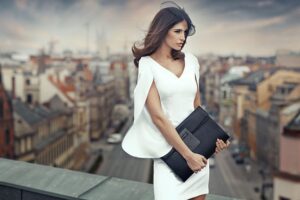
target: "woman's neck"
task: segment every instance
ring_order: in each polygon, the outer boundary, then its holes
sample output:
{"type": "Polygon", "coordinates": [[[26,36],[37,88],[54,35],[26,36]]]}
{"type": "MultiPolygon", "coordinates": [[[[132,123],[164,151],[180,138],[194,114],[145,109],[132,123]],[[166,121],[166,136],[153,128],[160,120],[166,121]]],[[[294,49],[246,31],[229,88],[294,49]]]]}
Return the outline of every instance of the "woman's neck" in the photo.
{"type": "Polygon", "coordinates": [[[172,49],[164,44],[163,44],[152,54],[153,56],[154,57],[160,60],[162,59],[163,60],[168,59],[172,59],[171,52],[172,49]]]}

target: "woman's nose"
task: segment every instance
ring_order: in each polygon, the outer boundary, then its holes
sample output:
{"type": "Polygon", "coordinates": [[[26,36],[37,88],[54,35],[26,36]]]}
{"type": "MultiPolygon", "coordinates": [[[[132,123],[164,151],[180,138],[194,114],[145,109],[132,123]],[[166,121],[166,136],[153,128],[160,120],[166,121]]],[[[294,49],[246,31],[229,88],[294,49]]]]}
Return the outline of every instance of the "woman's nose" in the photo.
{"type": "Polygon", "coordinates": [[[180,34],[180,40],[183,42],[185,39],[185,35],[184,34],[180,34]]]}

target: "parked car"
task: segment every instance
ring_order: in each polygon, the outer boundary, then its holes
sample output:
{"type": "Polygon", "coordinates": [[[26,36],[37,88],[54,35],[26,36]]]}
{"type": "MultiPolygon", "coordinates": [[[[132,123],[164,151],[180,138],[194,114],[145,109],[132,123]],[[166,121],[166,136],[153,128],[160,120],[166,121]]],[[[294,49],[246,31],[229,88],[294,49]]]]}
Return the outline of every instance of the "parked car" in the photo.
{"type": "Polygon", "coordinates": [[[244,164],[244,157],[242,155],[238,154],[235,158],[235,162],[238,164],[244,164]]]}
{"type": "Polygon", "coordinates": [[[240,153],[240,150],[238,146],[235,147],[231,149],[231,154],[233,158],[237,157],[240,153]]]}
{"type": "Polygon", "coordinates": [[[116,144],[121,142],[123,137],[121,133],[113,133],[112,135],[111,133],[107,139],[107,143],[116,144]]]}
{"type": "Polygon", "coordinates": [[[230,149],[231,154],[233,158],[237,157],[239,155],[243,157],[246,157],[248,153],[249,150],[248,150],[247,146],[243,143],[239,143],[235,142],[234,144],[232,143],[229,149],[230,149]]]}

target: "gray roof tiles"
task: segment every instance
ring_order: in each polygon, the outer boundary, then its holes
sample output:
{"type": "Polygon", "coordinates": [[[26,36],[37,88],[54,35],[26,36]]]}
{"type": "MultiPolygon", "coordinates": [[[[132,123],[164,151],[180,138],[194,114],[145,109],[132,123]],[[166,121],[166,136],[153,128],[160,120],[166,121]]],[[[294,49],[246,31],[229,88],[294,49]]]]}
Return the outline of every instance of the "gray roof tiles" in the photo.
{"type": "Polygon", "coordinates": [[[38,105],[33,108],[31,108],[25,103],[18,99],[14,99],[13,102],[13,110],[29,124],[32,125],[34,125],[46,119],[48,119],[58,115],[62,112],[61,111],[57,111],[45,108],[44,106],[38,105]]]}
{"type": "Polygon", "coordinates": [[[44,118],[52,118],[52,117],[57,115],[61,113],[60,112],[45,108],[44,106],[39,105],[35,107],[34,108],[34,112],[36,112],[36,113],[44,118]]]}
{"type": "Polygon", "coordinates": [[[296,130],[300,131],[300,110],[299,110],[295,117],[290,121],[286,127],[286,128],[294,130],[296,130]]]}
{"type": "Polygon", "coordinates": [[[276,68],[272,68],[265,70],[266,69],[260,70],[259,70],[249,73],[246,77],[231,81],[230,84],[233,85],[248,85],[250,90],[256,90],[257,85],[271,75],[275,73],[278,69],[276,68]]]}
{"type": "Polygon", "coordinates": [[[24,119],[28,124],[33,125],[34,125],[42,121],[43,121],[43,117],[39,115],[31,109],[24,103],[18,99],[14,99],[16,100],[13,100],[13,107],[14,111],[24,119]]]}

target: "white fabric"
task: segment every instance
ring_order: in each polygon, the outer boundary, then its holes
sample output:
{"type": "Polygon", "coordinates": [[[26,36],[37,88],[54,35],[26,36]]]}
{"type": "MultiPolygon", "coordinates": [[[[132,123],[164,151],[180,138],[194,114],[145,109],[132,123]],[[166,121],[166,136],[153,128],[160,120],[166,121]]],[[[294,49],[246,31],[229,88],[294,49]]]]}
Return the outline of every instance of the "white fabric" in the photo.
{"type": "Polygon", "coordinates": [[[154,159],[153,168],[153,183],[155,200],[185,200],[190,199],[197,196],[209,193],[209,159],[206,166],[206,167],[197,173],[195,173],[184,182],[182,182],[164,162],[160,159],[154,159]]]}
{"type": "Polygon", "coordinates": [[[193,77],[196,75],[197,80],[199,80],[199,64],[197,58],[193,55],[189,53],[185,53],[185,68],[180,78],[177,78],[176,75],[161,66],[149,56],[142,57],[139,62],[138,77],[137,85],[134,90],[134,121],[131,127],[130,127],[123,140],[122,145],[123,150],[134,157],[145,158],[159,158],[166,154],[172,148],[160,132],[158,128],[153,123],[149,113],[145,105],[145,102],[152,82],[154,79],[160,95],[162,106],[166,114],[175,126],[187,116],[194,109],[193,105],[195,94],[195,84],[186,83],[190,85],[182,85],[182,90],[180,93],[174,82],[174,81],[180,83],[181,79],[193,81],[195,82],[193,77]],[[162,82],[158,78],[164,69],[165,75],[162,82]],[[174,93],[177,98],[165,98],[167,95],[174,93]],[[189,95],[184,94],[189,91],[189,95]],[[156,70],[162,70],[159,72],[156,70]]]}

